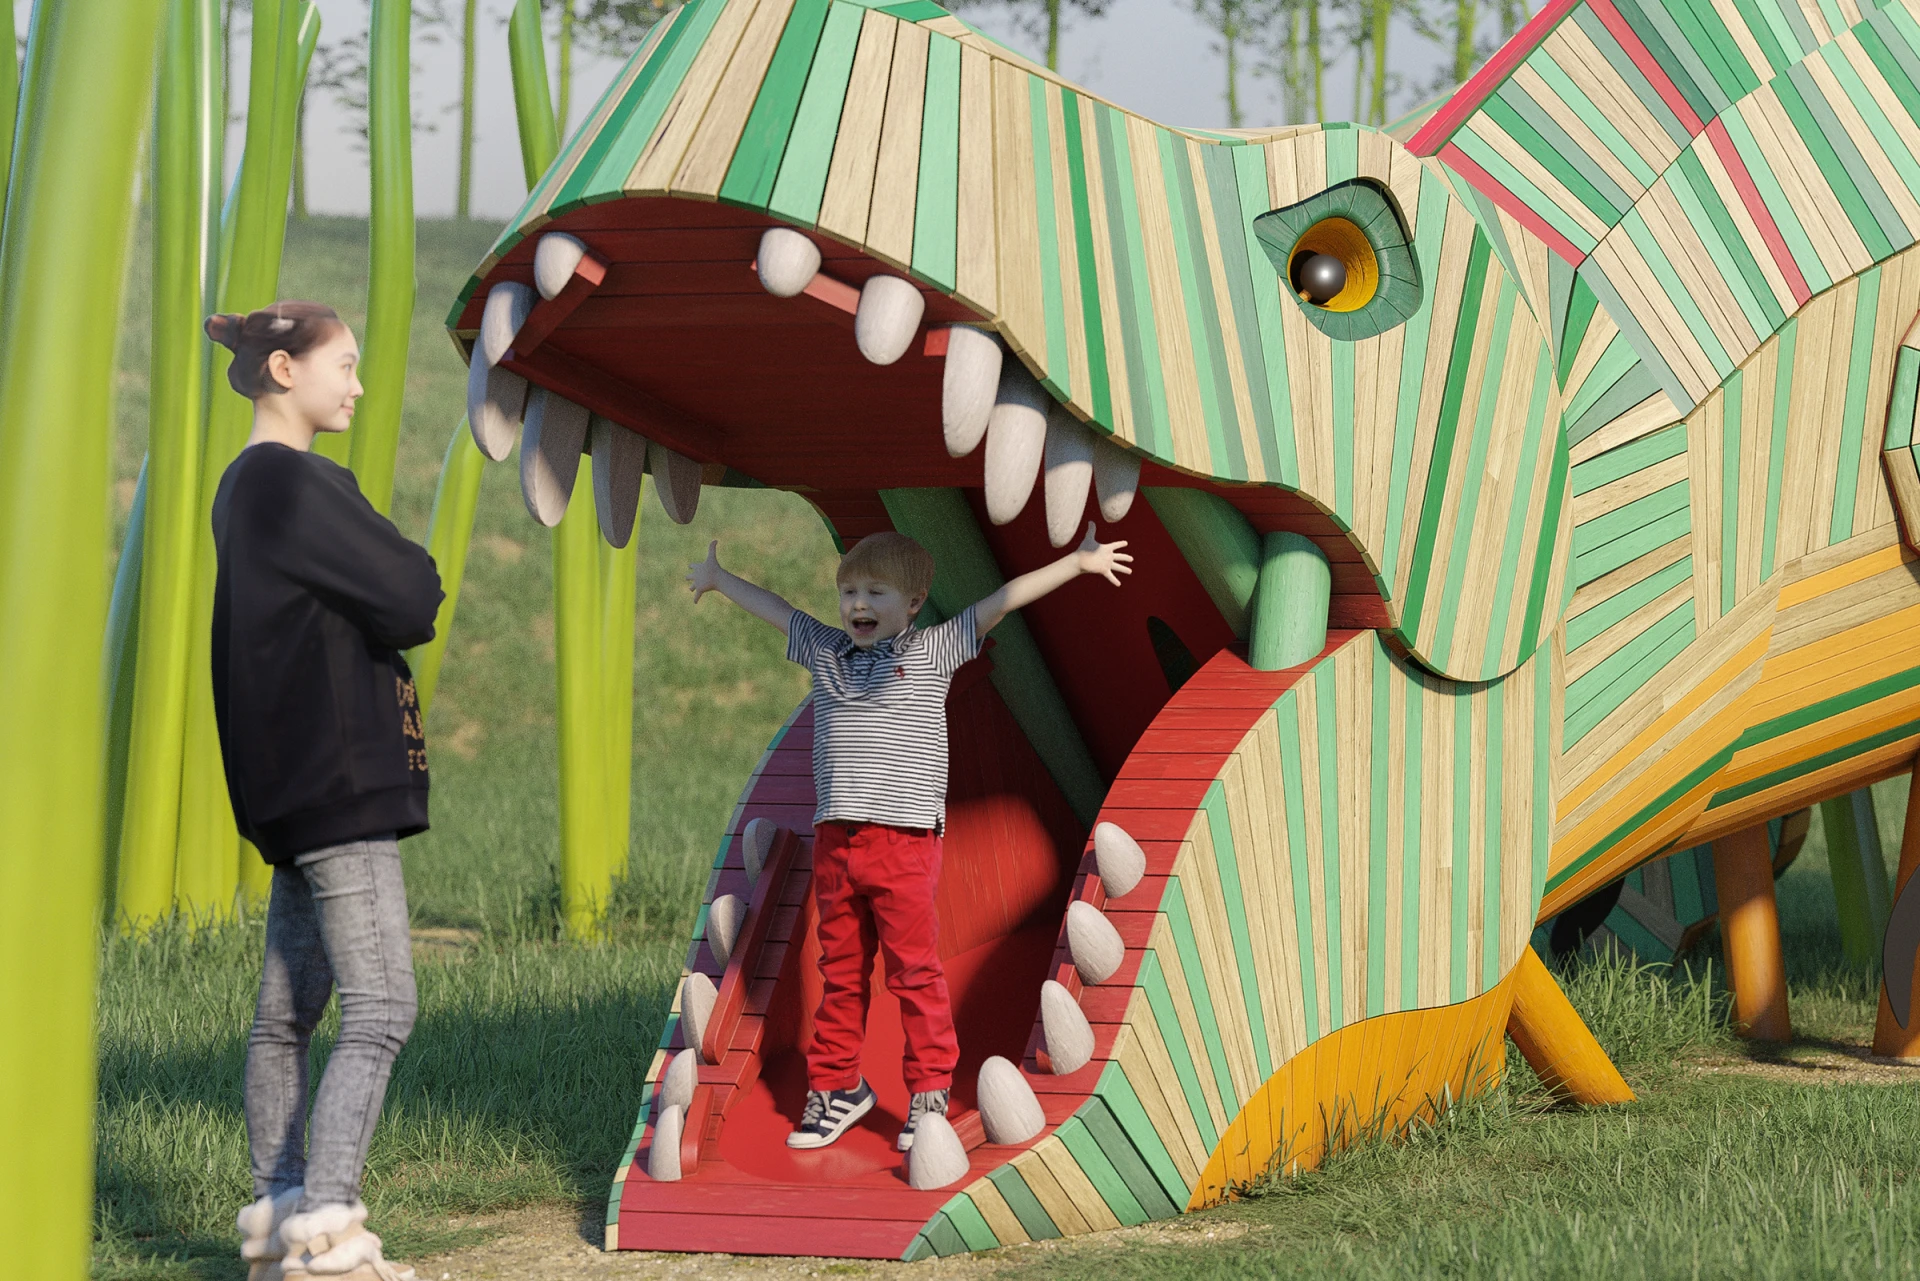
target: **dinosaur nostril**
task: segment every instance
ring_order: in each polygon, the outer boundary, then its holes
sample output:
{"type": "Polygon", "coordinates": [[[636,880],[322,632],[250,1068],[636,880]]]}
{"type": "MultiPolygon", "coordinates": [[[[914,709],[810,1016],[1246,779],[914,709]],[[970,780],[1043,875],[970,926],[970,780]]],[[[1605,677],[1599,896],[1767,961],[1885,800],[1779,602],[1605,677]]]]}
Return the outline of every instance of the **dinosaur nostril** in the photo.
{"type": "Polygon", "coordinates": [[[1346,265],[1338,258],[1326,252],[1296,254],[1292,267],[1292,284],[1296,293],[1306,301],[1323,306],[1332,301],[1344,288],[1347,277],[1346,265]]]}

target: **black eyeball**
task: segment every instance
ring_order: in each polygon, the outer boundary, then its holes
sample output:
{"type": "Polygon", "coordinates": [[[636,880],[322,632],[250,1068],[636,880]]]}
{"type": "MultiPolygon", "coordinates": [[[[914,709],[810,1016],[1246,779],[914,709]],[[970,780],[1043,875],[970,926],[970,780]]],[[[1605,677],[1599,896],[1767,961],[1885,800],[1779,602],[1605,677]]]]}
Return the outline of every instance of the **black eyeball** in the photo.
{"type": "Polygon", "coordinates": [[[1347,279],[1347,267],[1340,259],[1331,254],[1317,252],[1296,254],[1291,267],[1291,284],[1297,295],[1315,305],[1324,306],[1333,300],[1344,289],[1347,279]]]}

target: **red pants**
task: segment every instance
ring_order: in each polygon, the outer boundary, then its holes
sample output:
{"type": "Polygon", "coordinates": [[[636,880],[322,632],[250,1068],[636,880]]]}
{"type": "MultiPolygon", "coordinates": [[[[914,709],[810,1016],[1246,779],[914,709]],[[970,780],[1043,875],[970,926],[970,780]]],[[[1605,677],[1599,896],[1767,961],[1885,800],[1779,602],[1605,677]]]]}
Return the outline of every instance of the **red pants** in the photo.
{"type": "Polygon", "coordinates": [[[877,945],[884,959],[886,985],[900,1003],[905,1043],[904,1076],[910,1093],[949,1089],[959,1054],[948,990],[937,948],[936,892],[941,868],[941,840],[929,831],[829,821],[815,826],[813,886],[817,905],[823,991],[807,1056],[809,1089],[850,1090],[858,1082],[870,997],[870,977],[877,945]]]}

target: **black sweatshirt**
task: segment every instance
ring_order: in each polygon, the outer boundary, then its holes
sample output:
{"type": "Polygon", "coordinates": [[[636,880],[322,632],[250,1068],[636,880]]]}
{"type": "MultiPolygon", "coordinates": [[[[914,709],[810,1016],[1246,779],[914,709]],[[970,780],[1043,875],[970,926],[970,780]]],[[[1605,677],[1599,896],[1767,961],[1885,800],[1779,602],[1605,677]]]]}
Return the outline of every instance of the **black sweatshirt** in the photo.
{"type": "Polygon", "coordinates": [[[223,474],[211,511],[218,561],[212,633],[212,671],[216,713],[229,791],[238,827],[270,864],[289,863],[297,853],[393,831],[403,837],[427,830],[429,785],[420,712],[410,671],[399,651],[431,640],[442,593],[433,559],[370,505],[349,471],[324,457],[268,442],[246,448],[223,474]]]}

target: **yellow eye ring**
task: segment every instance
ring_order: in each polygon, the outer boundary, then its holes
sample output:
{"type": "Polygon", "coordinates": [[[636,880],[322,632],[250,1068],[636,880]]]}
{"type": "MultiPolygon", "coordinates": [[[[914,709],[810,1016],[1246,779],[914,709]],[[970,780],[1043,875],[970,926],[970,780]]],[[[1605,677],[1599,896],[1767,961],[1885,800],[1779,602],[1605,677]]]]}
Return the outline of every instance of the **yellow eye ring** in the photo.
{"type": "Polygon", "coordinates": [[[1336,312],[1356,312],[1373,299],[1379,288],[1380,268],[1373,247],[1360,227],[1345,217],[1331,217],[1323,219],[1307,229],[1296,242],[1289,255],[1289,277],[1305,304],[1336,312]],[[1301,268],[1316,255],[1327,255],[1339,261],[1344,269],[1344,283],[1332,297],[1323,301],[1315,301],[1298,284],[1301,268]]]}

